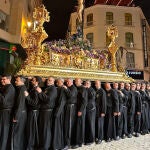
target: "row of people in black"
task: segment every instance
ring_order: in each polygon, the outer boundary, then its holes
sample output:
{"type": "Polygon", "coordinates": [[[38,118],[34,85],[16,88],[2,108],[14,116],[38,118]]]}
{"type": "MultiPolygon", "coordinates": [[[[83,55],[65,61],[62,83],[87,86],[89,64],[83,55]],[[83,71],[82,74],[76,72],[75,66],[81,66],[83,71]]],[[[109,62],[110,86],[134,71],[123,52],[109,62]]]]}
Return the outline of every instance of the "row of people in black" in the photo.
{"type": "Polygon", "coordinates": [[[0,101],[0,150],[5,150],[9,149],[16,150],[54,150],[58,149],[60,150],[64,149],[81,147],[82,144],[89,145],[93,143],[100,144],[105,139],[108,143],[112,140],[118,140],[126,137],[130,138],[134,135],[138,137],[141,134],[147,134],[150,130],[150,86],[148,83],[146,88],[146,83],[119,83],[115,82],[111,84],[108,82],[104,83],[104,88],[101,87],[101,83],[98,79],[94,83],[94,89],[91,85],[91,83],[88,79],[83,85],[81,79],[77,78],[75,80],[69,79],[64,80],[60,78],[55,81],[54,77],[49,77],[46,81],[46,88],[40,88],[41,78],[37,76],[33,77],[31,81],[32,88],[27,89],[25,85],[25,78],[22,76],[15,76],[15,88],[11,83],[11,76],[7,75],[1,76],[0,101]]]}

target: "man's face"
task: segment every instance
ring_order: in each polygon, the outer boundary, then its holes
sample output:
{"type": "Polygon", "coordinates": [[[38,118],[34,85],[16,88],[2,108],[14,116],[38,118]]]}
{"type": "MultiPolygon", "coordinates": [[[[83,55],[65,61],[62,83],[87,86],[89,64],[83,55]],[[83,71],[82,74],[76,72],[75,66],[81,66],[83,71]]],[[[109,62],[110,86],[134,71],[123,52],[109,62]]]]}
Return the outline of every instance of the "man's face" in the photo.
{"type": "Polygon", "coordinates": [[[142,84],[141,87],[142,90],[145,90],[146,86],[145,84],[142,84]]]}
{"type": "Polygon", "coordinates": [[[111,87],[110,83],[105,83],[105,89],[107,90],[111,89],[111,87]]]}
{"type": "Polygon", "coordinates": [[[137,84],[136,89],[139,90],[141,89],[141,84],[137,84]]]}
{"type": "Polygon", "coordinates": [[[124,89],[124,83],[122,81],[120,84],[120,89],[124,89]]]}
{"type": "Polygon", "coordinates": [[[15,80],[15,85],[18,86],[23,85],[24,84],[20,78],[21,77],[17,77],[15,80]]]}
{"type": "Polygon", "coordinates": [[[10,84],[10,79],[6,77],[2,77],[1,79],[1,83],[3,86],[9,84],[10,84]]]}
{"type": "Polygon", "coordinates": [[[61,80],[57,80],[56,85],[57,83],[58,88],[59,87],[63,86],[63,81],[61,80]]]}
{"type": "Polygon", "coordinates": [[[130,90],[130,84],[128,84],[130,83],[126,84],[125,88],[128,90],[130,90]]]}
{"type": "Polygon", "coordinates": [[[131,84],[131,90],[133,90],[133,92],[136,88],[136,84],[131,84]]]}
{"type": "Polygon", "coordinates": [[[38,81],[37,83],[36,78],[33,77],[31,81],[31,82],[33,86],[37,86],[38,85],[38,81]]]}
{"type": "Polygon", "coordinates": [[[54,85],[54,78],[50,77],[49,77],[47,81],[47,83],[48,87],[50,85],[54,85]]]}
{"type": "Polygon", "coordinates": [[[82,82],[82,80],[78,78],[74,80],[76,81],[75,82],[76,86],[80,86],[82,82]]]}
{"type": "Polygon", "coordinates": [[[100,81],[96,80],[98,81],[95,81],[95,85],[96,89],[98,89],[102,86],[101,85],[100,81]]]}
{"type": "Polygon", "coordinates": [[[91,87],[91,83],[88,81],[85,82],[85,87],[90,88],[91,87]]]}
{"type": "Polygon", "coordinates": [[[68,87],[72,86],[73,85],[73,81],[71,79],[67,79],[67,82],[66,83],[68,87]]]}
{"type": "Polygon", "coordinates": [[[118,83],[113,83],[113,87],[114,89],[118,89],[118,83]]]}

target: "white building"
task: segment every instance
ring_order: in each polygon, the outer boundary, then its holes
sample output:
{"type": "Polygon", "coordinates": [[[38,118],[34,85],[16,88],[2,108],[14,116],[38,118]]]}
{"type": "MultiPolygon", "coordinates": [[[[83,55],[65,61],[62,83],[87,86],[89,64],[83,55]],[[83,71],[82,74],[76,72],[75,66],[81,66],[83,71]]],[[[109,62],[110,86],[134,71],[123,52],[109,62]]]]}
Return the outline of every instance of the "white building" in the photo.
{"type": "MultiPolygon", "coordinates": [[[[136,7],[118,6],[110,5],[103,5],[97,4],[90,7],[86,8],[85,7],[84,14],[84,38],[86,38],[90,40],[93,44],[93,48],[106,49],[109,43],[109,41],[106,35],[107,27],[113,24],[118,27],[118,32],[119,36],[116,40],[116,43],[122,48],[127,51],[127,52],[124,57],[126,64],[125,64],[127,69],[131,71],[132,69],[133,71],[132,75],[138,71],[137,75],[138,74],[144,74],[144,80],[148,81],[149,79],[150,81],[150,28],[141,9],[142,8],[136,7]]],[[[75,12],[71,14],[70,22],[70,26],[71,34],[72,34],[76,33],[76,29],[78,22],[78,20],[77,13],[75,12]]]]}

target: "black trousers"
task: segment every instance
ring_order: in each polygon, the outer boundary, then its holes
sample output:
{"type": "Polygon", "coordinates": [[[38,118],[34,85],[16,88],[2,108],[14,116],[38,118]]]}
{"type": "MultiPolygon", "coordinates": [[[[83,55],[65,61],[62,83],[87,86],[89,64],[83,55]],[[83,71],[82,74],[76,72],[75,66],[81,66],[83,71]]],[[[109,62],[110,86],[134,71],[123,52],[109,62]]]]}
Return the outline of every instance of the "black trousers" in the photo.
{"type": "Polygon", "coordinates": [[[115,116],[113,115],[113,111],[112,107],[107,107],[107,110],[105,118],[105,137],[106,141],[108,139],[116,139],[116,131],[115,116]]]}
{"type": "Polygon", "coordinates": [[[38,117],[39,111],[37,110],[30,110],[27,115],[27,150],[34,150],[38,147],[39,143],[39,139],[38,126],[38,117]]]}
{"type": "Polygon", "coordinates": [[[25,135],[26,131],[25,133],[26,129],[27,113],[26,111],[22,111],[19,120],[18,118],[18,122],[14,123],[13,124],[12,131],[11,146],[12,150],[26,150],[26,143],[27,145],[26,140],[26,133],[25,135]]]}
{"type": "Polygon", "coordinates": [[[77,111],[76,104],[67,104],[65,110],[65,121],[64,125],[65,135],[65,145],[71,146],[69,145],[75,145],[76,143],[76,127],[77,115],[77,111]]]}
{"type": "Polygon", "coordinates": [[[11,110],[0,110],[0,150],[7,150],[8,144],[7,146],[8,142],[8,137],[10,129],[11,117],[11,110]]]}
{"type": "Polygon", "coordinates": [[[99,117],[97,114],[96,119],[96,126],[95,135],[96,141],[103,140],[104,138],[104,118],[106,117],[99,117]]]}
{"type": "Polygon", "coordinates": [[[128,122],[127,121],[128,134],[133,134],[134,130],[134,113],[129,113],[127,118],[128,122]]]}
{"type": "Polygon", "coordinates": [[[123,134],[127,135],[128,134],[127,129],[127,107],[125,106],[123,106],[121,110],[120,109],[121,114],[122,115],[118,116],[118,130],[117,133],[119,137],[120,135],[120,138],[123,134]]]}
{"type": "Polygon", "coordinates": [[[134,122],[134,130],[136,133],[140,133],[141,121],[141,114],[135,114],[134,118],[135,116],[134,120],[135,124],[134,122]]]}
{"type": "Polygon", "coordinates": [[[46,109],[48,110],[41,110],[39,111],[38,124],[39,141],[39,144],[38,149],[41,150],[49,150],[51,146],[52,136],[51,129],[52,131],[52,111],[54,110],[50,109],[46,109]]]}
{"type": "Polygon", "coordinates": [[[84,142],[87,143],[93,143],[95,140],[95,120],[96,112],[96,108],[92,108],[94,109],[88,110],[86,111],[85,122],[85,138],[84,142]]]}
{"type": "Polygon", "coordinates": [[[85,112],[83,112],[81,116],[77,118],[77,129],[76,133],[77,131],[76,136],[76,144],[78,145],[82,145],[84,143],[85,131],[85,112]]]}
{"type": "Polygon", "coordinates": [[[143,103],[145,104],[142,104],[142,109],[141,122],[141,132],[143,133],[147,133],[148,131],[149,120],[148,116],[149,110],[148,109],[149,107],[147,103],[143,103]]]}

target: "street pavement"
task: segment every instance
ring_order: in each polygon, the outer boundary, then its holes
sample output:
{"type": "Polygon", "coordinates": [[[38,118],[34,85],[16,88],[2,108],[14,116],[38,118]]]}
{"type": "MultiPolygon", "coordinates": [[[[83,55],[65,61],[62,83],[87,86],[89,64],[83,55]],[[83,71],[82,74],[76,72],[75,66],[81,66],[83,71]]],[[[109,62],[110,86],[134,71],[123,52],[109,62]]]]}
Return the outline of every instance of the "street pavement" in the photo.
{"type": "Polygon", "coordinates": [[[96,145],[95,143],[89,146],[85,146],[83,145],[82,147],[75,149],[78,150],[150,150],[150,134],[146,134],[148,135],[140,135],[140,137],[135,137],[123,139],[121,139],[118,141],[114,141],[108,142],[108,143],[104,141],[100,144],[96,145]]]}

